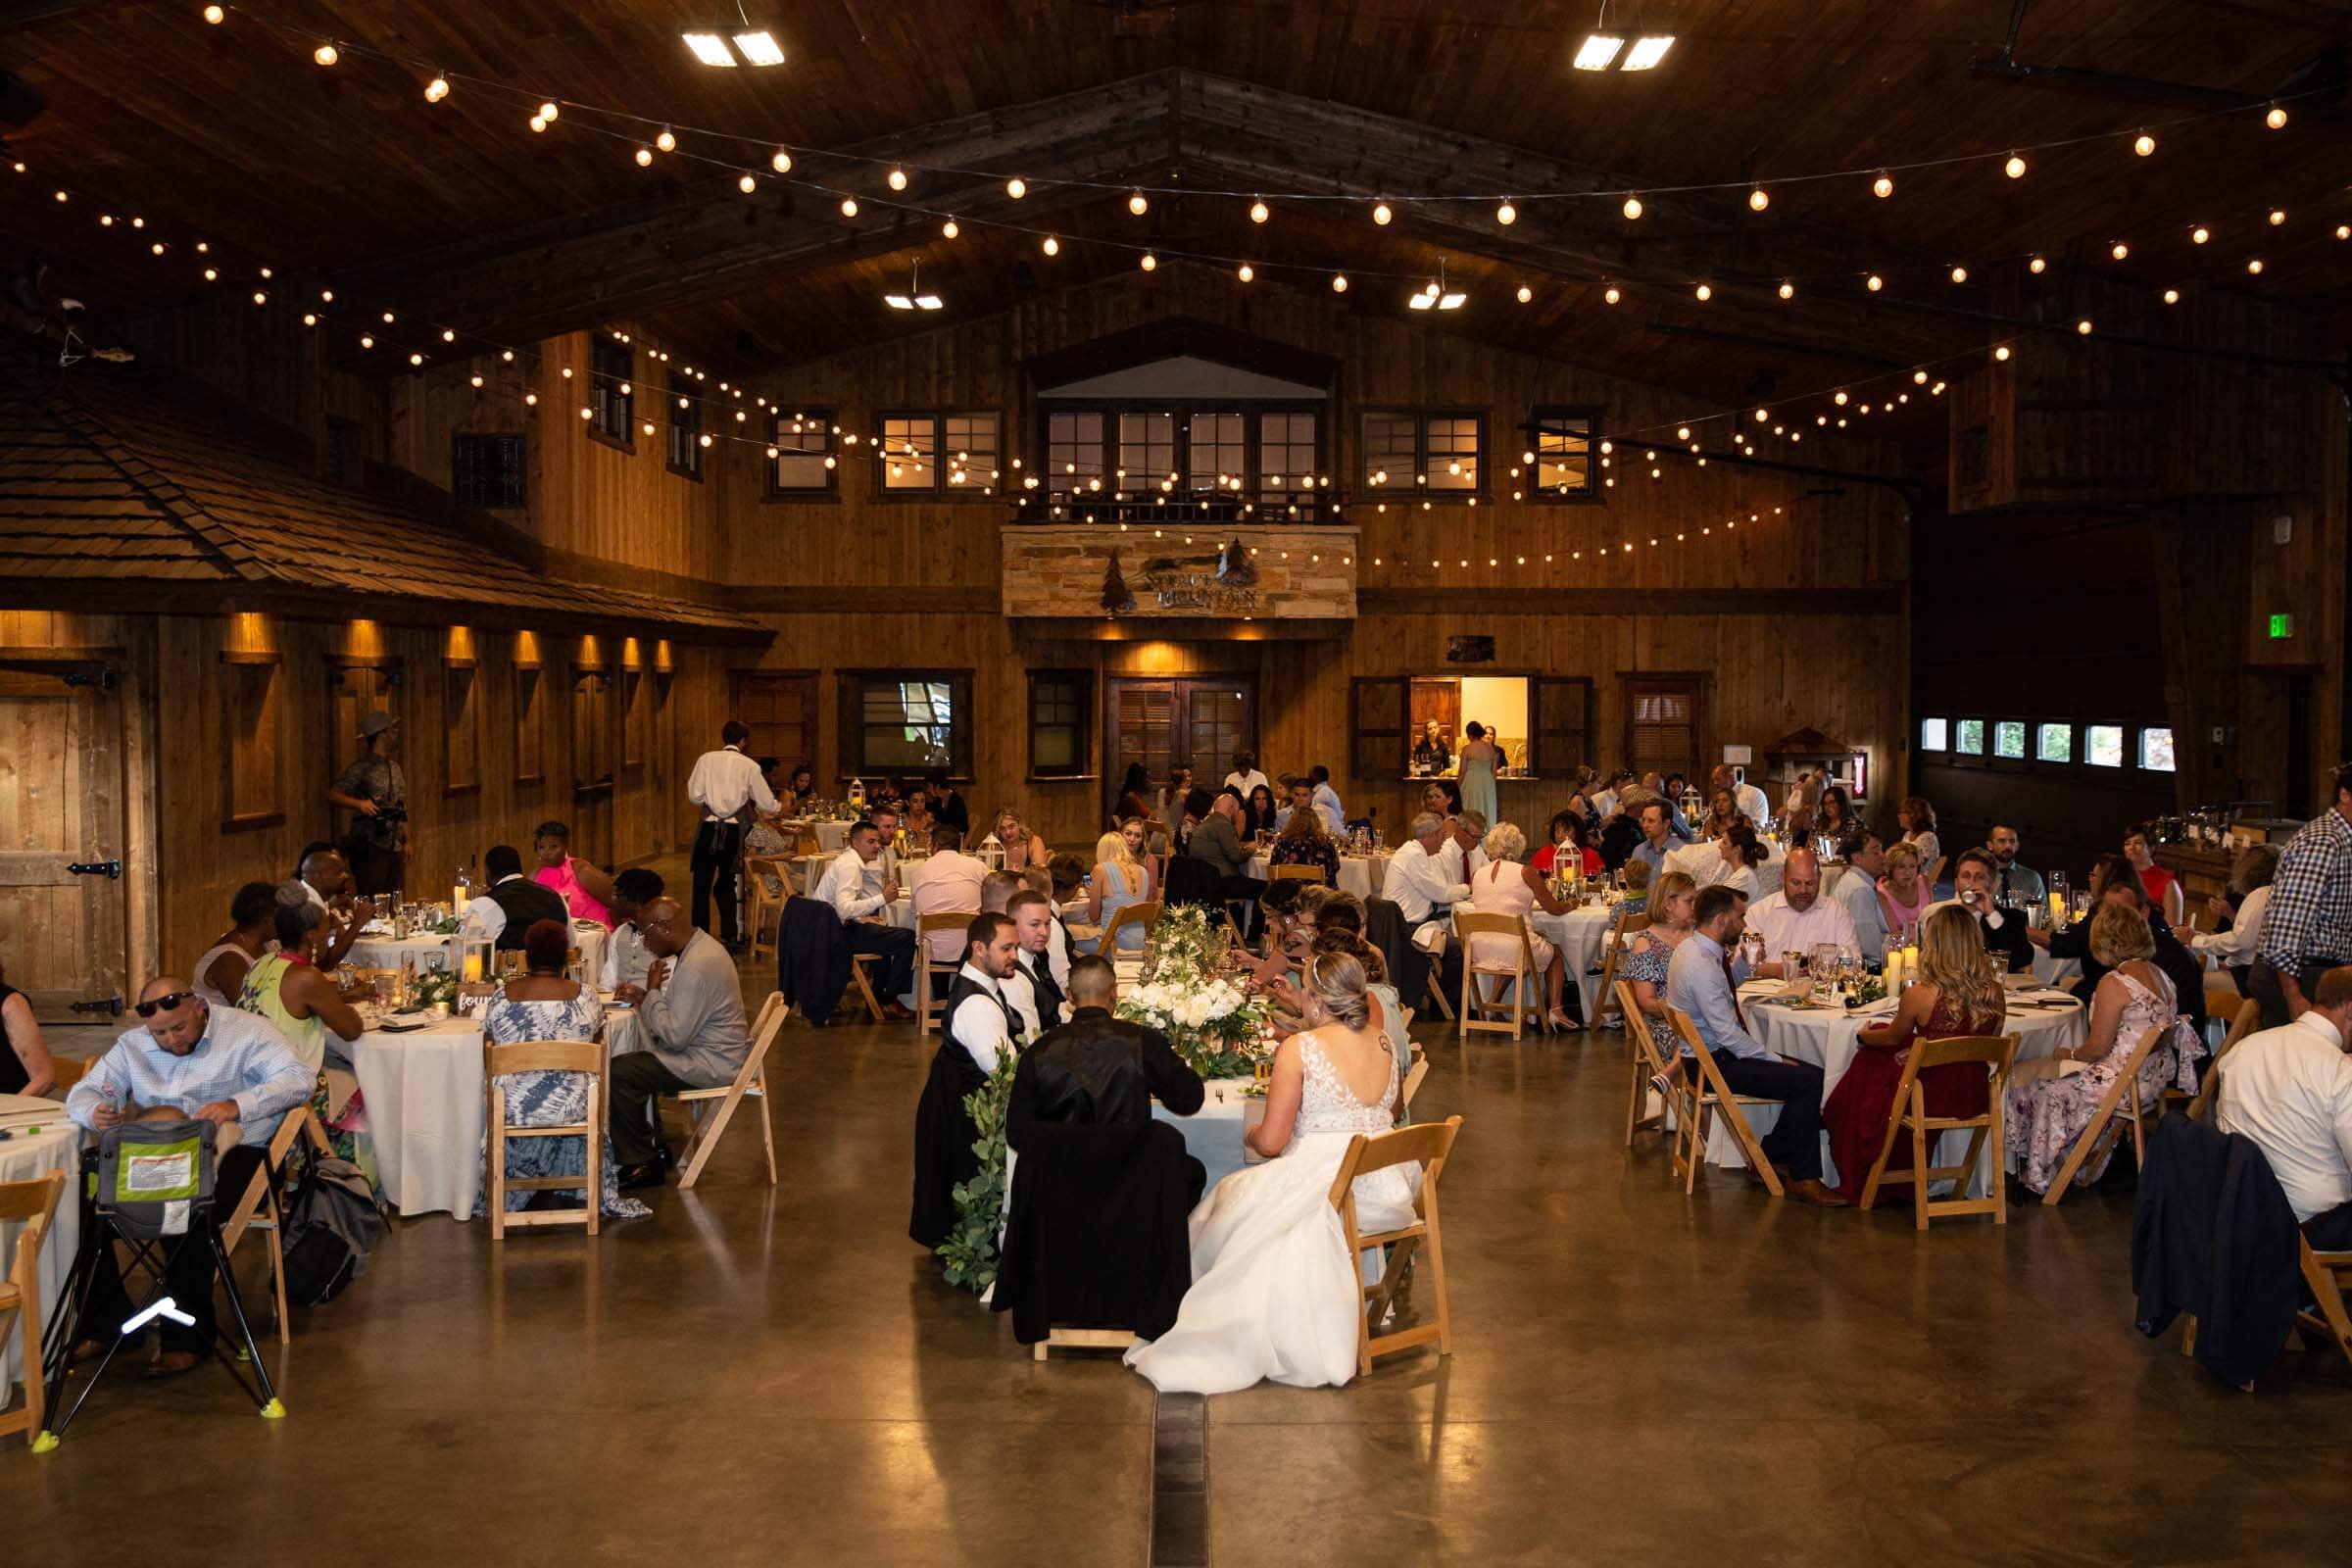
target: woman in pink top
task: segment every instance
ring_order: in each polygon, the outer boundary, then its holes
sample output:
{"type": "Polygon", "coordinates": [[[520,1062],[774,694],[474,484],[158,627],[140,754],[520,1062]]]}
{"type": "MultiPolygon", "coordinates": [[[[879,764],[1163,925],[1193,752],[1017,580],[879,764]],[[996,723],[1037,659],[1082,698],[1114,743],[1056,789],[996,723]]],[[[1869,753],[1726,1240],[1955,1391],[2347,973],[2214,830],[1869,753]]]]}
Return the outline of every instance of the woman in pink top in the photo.
{"type": "MultiPolygon", "coordinates": [[[[1502,822],[1490,829],[1483,845],[1491,859],[1470,878],[1472,909],[1482,914],[1502,913],[1518,917],[1521,922],[1536,906],[1557,915],[1568,907],[1552,896],[1546,878],[1524,862],[1527,842],[1519,827],[1502,822]]],[[[1582,1027],[1564,1009],[1564,957],[1554,945],[1530,930],[1527,938],[1535,965],[1544,972],[1547,991],[1549,1028],[1571,1032],[1582,1027]]],[[[1498,933],[1471,937],[1469,958],[1482,964],[1514,965],[1519,957],[1517,939],[1498,933]]]]}
{"type": "Polygon", "coordinates": [[[1935,895],[1922,873],[1921,853],[1916,845],[1899,843],[1886,848],[1884,875],[1878,880],[1877,889],[1888,934],[1888,946],[1896,945],[1895,939],[1908,930],[1916,941],[1917,926],[1935,895]]]}
{"type": "Polygon", "coordinates": [[[571,918],[593,920],[611,930],[613,921],[608,906],[614,894],[611,876],[592,862],[572,856],[568,850],[568,826],[564,822],[552,820],[541,823],[535,831],[535,849],[540,864],[534,880],[562,895],[571,918]]]}

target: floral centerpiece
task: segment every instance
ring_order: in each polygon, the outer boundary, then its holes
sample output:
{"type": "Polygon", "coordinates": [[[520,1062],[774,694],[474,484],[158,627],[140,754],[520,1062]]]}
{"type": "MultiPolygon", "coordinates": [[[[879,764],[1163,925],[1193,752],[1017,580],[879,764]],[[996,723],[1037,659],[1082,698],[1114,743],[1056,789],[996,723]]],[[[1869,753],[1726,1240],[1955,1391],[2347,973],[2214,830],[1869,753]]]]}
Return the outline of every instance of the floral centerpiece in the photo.
{"type": "Polygon", "coordinates": [[[1180,906],[1164,913],[1152,933],[1153,949],[1141,986],[1122,994],[1116,1015],[1162,1032],[1181,1058],[1204,1078],[1251,1077],[1270,1051],[1263,1032],[1272,1010],[1263,999],[1250,995],[1240,983],[1217,972],[1227,948],[1223,934],[1210,924],[1205,906],[1180,906]]]}

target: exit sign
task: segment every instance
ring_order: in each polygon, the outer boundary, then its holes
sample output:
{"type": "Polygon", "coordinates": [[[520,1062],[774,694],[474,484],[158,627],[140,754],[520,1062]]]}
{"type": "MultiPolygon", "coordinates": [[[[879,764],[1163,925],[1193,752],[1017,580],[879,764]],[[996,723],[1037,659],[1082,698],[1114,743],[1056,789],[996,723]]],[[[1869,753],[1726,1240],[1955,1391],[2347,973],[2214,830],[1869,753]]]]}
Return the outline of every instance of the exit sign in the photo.
{"type": "Polygon", "coordinates": [[[2273,639],[2287,639],[2293,636],[2293,618],[2291,613],[2274,612],[2268,616],[2268,636],[2273,639]]]}

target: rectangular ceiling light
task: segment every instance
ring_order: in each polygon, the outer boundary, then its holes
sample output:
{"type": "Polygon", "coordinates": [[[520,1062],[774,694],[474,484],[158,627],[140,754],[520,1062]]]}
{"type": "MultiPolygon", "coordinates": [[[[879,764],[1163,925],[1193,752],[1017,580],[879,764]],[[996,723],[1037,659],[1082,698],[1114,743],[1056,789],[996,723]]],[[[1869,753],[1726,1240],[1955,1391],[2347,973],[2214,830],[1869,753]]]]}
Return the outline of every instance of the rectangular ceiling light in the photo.
{"type": "Polygon", "coordinates": [[[1574,59],[1575,69],[1594,72],[1608,70],[1625,44],[1622,37],[1592,32],[1585,38],[1574,59]]]}
{"type": "Polygon", "coordinates": [[[1408,308],[1418,311],[1425,311],[1433,308],[1437,302],[1437,296],[1429,293],[1416,292],[1408,299],[1408,308]]]}
{"type": "Polygon", "coordinates": [[[1437,307],[1443,311],[1453,311],[1458,309],[1466,302],[1466,292],[1448,292],[1440,299],[1437,307]]]}
{"type": "Polygon", "coordinates": [[[700,63],[710,67],[732,68],[737,64],[723,36],[715,32],[704,31],[687,31],[681,35],[684,42],[700,63]]]}
{"type": "Polygon", "coordinates": [[[1675,35],[1652,35],[1640,37],[1626,56],[1622,69],[1627,72],[1645,71],[1656,66],[1675,42],[1675,35]]]}
{"type": "Polygon", "coordinates": [[[944,308],[944,300],[936,294],[923,294],[915,297],[915,304],[924,311],[937,311],[944,308]]]}
{"type": "Polygon", "coordinates": [[[885,302],[892,309],[903,311],[910,310],[914,308],[912,301],[907,295],[894,293],[885,295],[885,302]]]}
{"type": "Polygon", "coordinates": [[[763,29],[734,32],[733,39],[736,48],[747,62],[756,67],[770,67],[782,65],[785,59],[784,51],[770,32],[763,29]]]}

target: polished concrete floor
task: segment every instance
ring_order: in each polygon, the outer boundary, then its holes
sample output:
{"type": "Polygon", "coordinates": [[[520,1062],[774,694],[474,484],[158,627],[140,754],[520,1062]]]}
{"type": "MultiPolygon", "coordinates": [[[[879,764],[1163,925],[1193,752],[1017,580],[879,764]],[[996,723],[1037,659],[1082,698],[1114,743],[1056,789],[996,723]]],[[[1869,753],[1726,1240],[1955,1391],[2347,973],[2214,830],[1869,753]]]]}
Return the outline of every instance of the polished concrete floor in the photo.
{"type": "MultiPolygon", "coordinates": [[[[1342,1391],[1260,1389],[1208,1400],[1208,1544],[1218,1564],[1803,1562],[2310,1564],[2352,1559],[2352,1367],[2320,1354],[2286,1356],[2251,1397],[2231,1391],[2130,1324],[2128,1189],[1915,1234],[1906,1212],[1825,1212],[1771,1201],[1725,1173],[1684,1199],[1654,1139],[1623,1150],[1619,1041],[1473,1045],[1428,1029],[1434,1067],[1417,1109],[1466,1119],[1445,1197],[1456,1349],[1403,1356],[1342,1391]]],[[[268,1348],[291,1415],[265,1424],[214,1368],[169,1384],[110,1380],[51,1456],[0,1440],[0,1539],[43,1563],[111,1557],[114,1520],[135,1507],[145,1541],[172,1522],[183,1540],[275,1563],[325,1552],[395,1564],[684,1559],[697,1563],[1143,1564],[1151,1542],[1153,1392],[1108,1356],[1036,1363],[905,1241],[911,1113],[930,1049],[906,1029],[791,1027],[783,1035],[773,1077],[782,1185],[765,1186],[755,1129],[739,1125],[694,1193],[652,1194],[656,1216],[604,1234],[523,1233],[493,1249],[482,1226],[436,1217],[396,1224],[366,1281],[328,1307],[299,1312],[290,1348],[268,1348]]]]}

